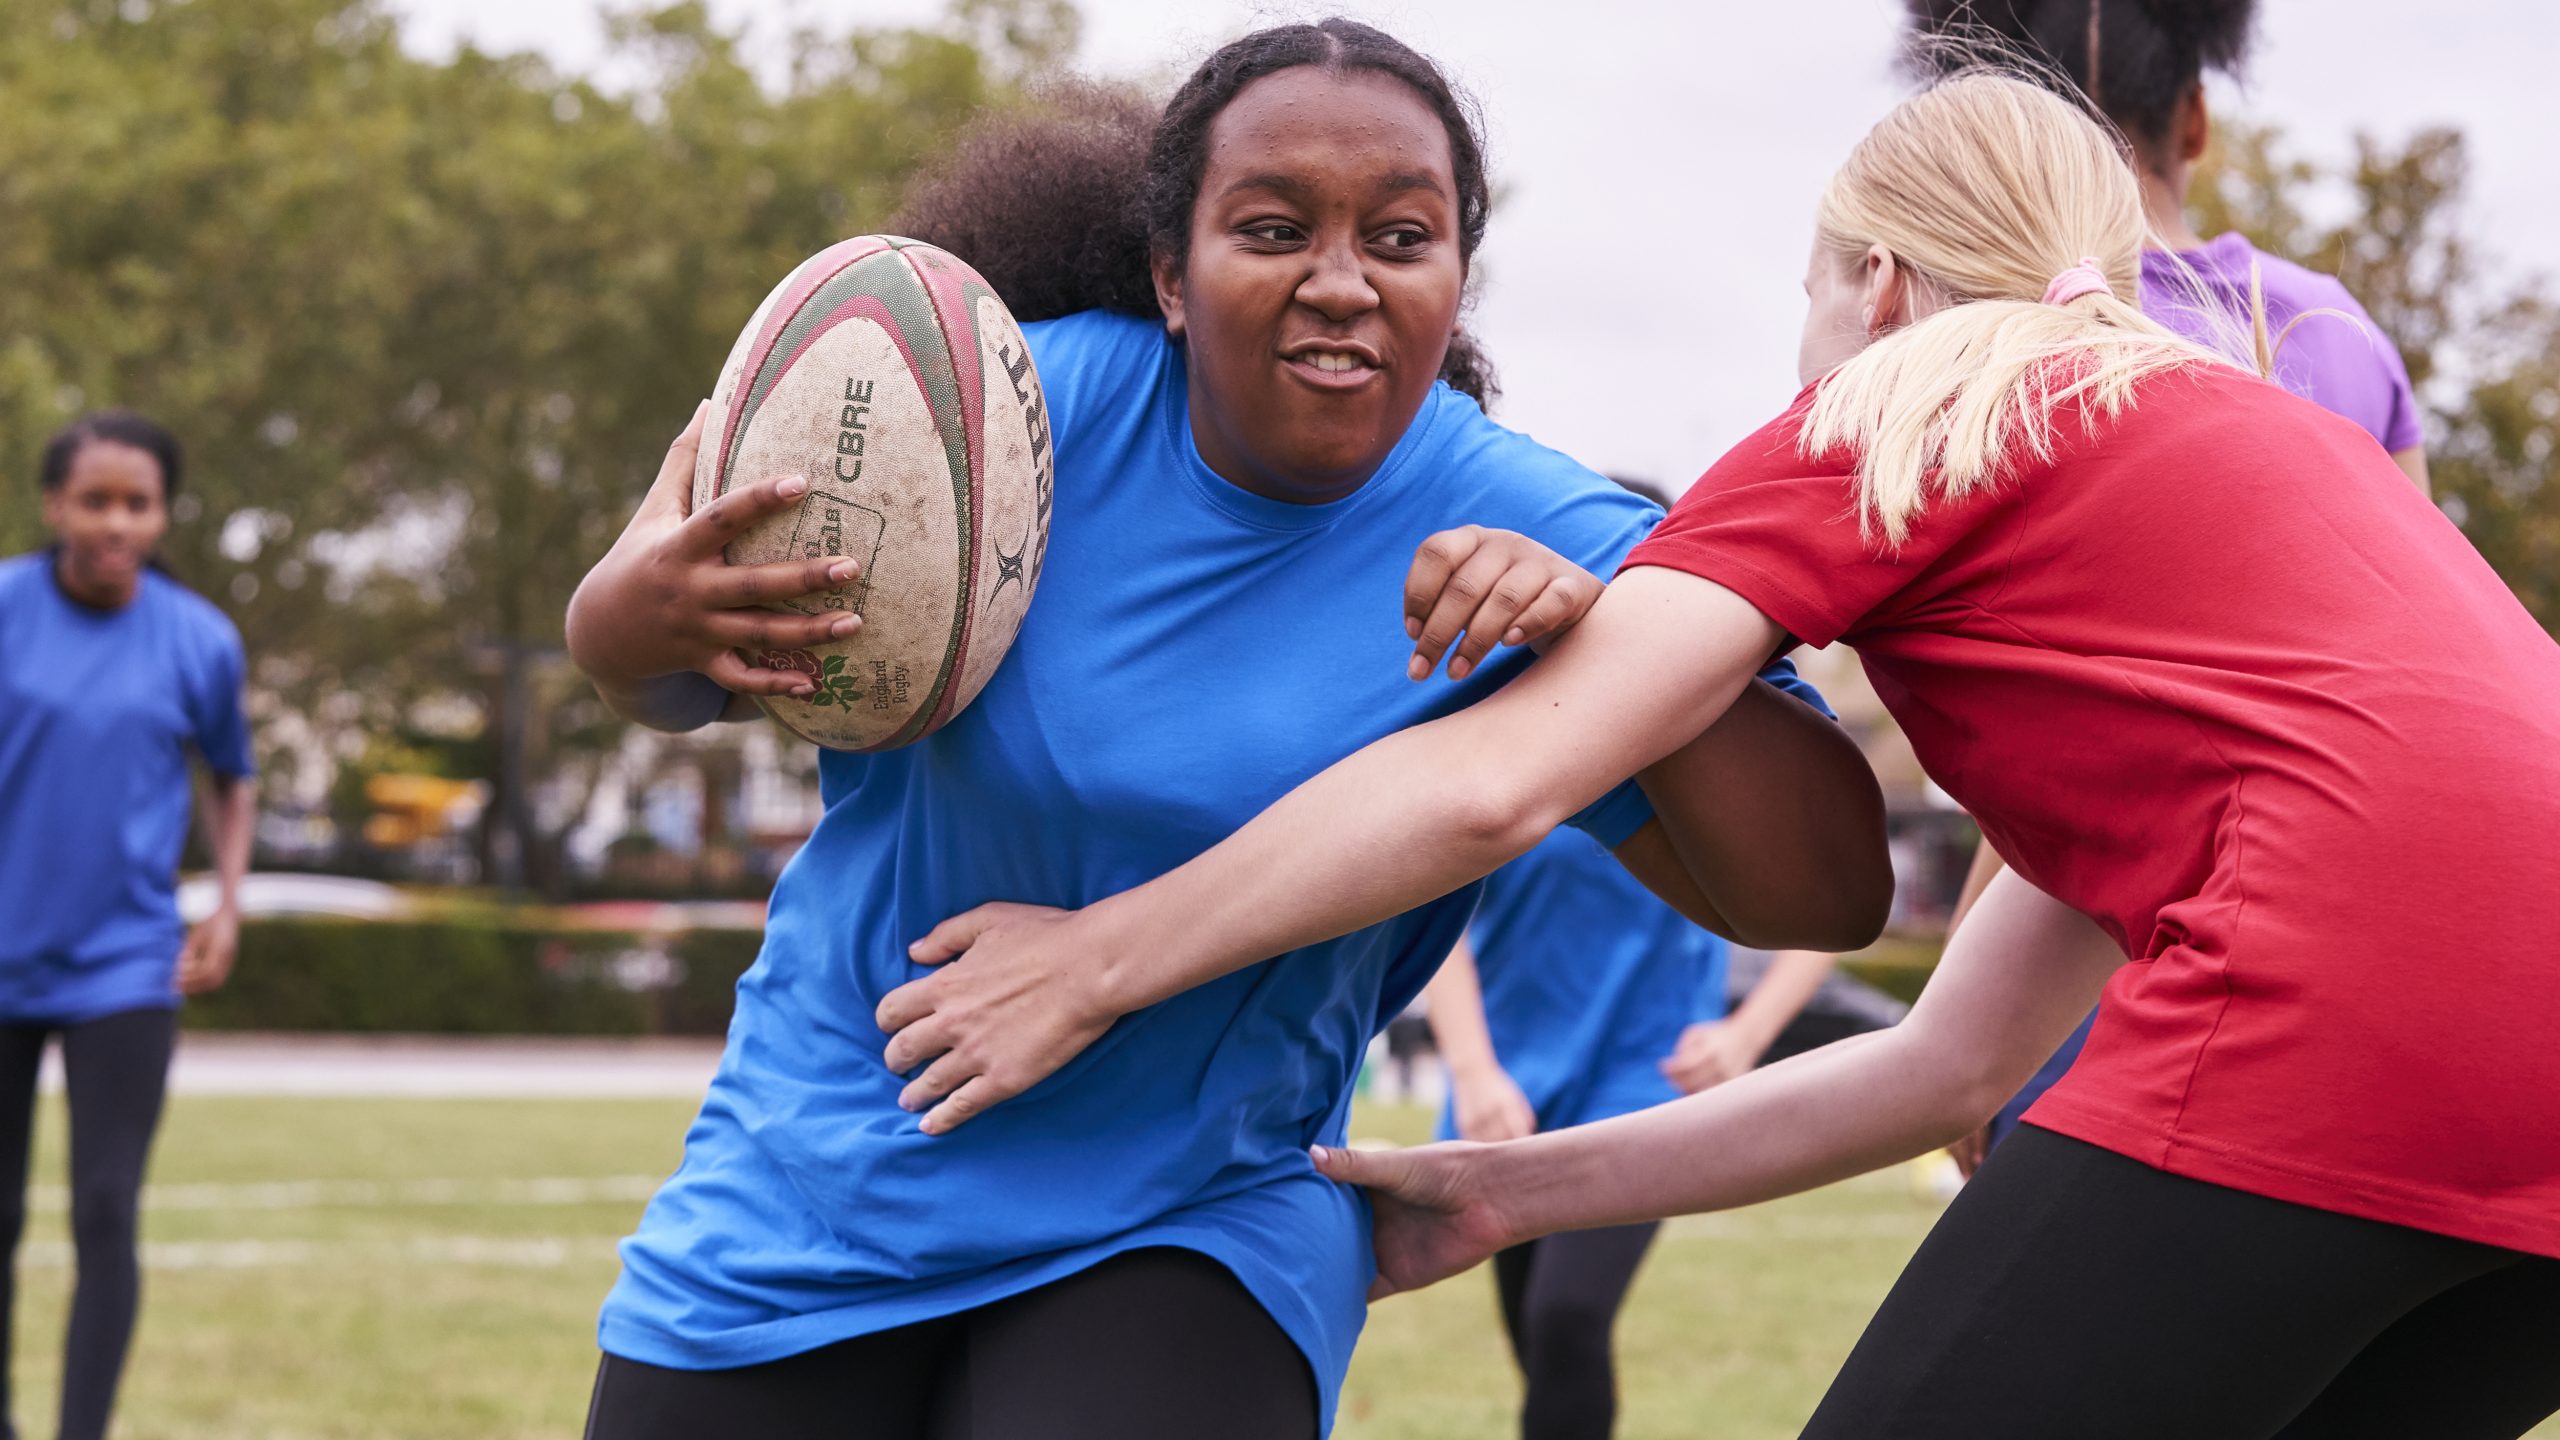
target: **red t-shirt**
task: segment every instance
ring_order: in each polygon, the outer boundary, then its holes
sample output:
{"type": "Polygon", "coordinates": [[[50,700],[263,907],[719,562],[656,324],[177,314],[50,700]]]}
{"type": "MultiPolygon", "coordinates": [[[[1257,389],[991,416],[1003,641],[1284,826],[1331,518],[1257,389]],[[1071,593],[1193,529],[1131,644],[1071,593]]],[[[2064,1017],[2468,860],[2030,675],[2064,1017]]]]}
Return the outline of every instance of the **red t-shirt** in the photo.
{"type": "Polygon", "coordinates": [[[2456,530],[2356,425],[2236,371],[2201,365],[2146,381],[2134,408],[2088,437],[2074,416],[2059,423],[2057,456],[1952,505],[1934,497],[1897,554],[1861,538],[1846,457],[1800,458],[1795,441],[1808,396],[1717,463],[1625,563],[1679,568],[1728,586],[1807,644],[1850,643],[1926,767],[2027,880],[2106,926],[2133,960],[2111,978],[2085,1053],[2028,1118],[2165,1170],[2277,1199],[2560,1257],[2560,653],[2456,530]]]}

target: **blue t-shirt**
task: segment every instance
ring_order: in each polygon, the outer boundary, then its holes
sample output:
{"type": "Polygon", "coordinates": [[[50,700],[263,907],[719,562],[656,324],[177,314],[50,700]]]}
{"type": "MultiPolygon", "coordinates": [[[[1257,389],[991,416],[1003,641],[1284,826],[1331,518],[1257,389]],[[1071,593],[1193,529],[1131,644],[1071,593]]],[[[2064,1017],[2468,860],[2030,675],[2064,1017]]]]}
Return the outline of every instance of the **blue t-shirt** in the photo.
{"type": "MultiPolygon", "coordinates": [[[[821,755],[825,816],[776,884],[763,953],[740,984],[728,1045],[677,1172],[648,1207],[599,1322],[607,1352],[693,1370],[755,1363],[993,1302],[1142,1246],[1187,1246],[1230,1267],[1307,1355],[1329,1421],[1374,1273],[1365,1200],[1313,1172],[1305,1147],[1342,1141],[1353,1077],[1367,1041],[1418,989],[1466,925],[1475,886],[1356,934],[1254,965],[1129,1016],[1049,1080],[946,1137],[925,1137],[894,1101],[904,1081],[882,1064],[876,1002],[919,974],[904,947],[946,917],[992,899],[1081,907],[1169,871],[1229,835],[1293,787],[1373,740],[1480,700],[1526,667],[1526,651],[1504,651],[1463,683],[1407,680],[1401,588],[1419,542],[1462,522],[1519,530],[1605,576],[1661,513],[1595,473],[1487,420],[1468,398],[1437,386],[1377,474],[1353,495],[1325,505],[1291,505],[1244,492],[1208,470],[1192,444],[1182,354],[1155,323],[1095,311],[1027,327],[1056,431],[1053,540],[1025,626],[986,689],[956,721],[922,742],[878,756],[821,755]]],[[[1575,822],[1615,845],[1651,816],[1640,791],[1624,784],[1575,822]]]]}
{"type": "MultiPolygon", "coordinates": [[[[1724,1015],[1729,947],[1722,938],[1692,923],[1649,891],[1609,851],[1578,831],[1560,830],[1486,879],[1469,937],[1476,959],[1485,1017],[1496,1058],[1534,1109],[1541,1132],[1601,1120],[1677,1099],[1682,1092],[1660,1071],[1687,1025],[1724,1015]]],[[[1830,716],[1821,695],[1782,658],[1760,677],[1830,716]]],[[[1444,1109],[1440,1134],[1454,1137],[1454,1114],[1444,1109]]]]}
{"type": "Polygon", "coordinates": [[[244,653],[236,629],[211,603],[158,572],[145,571],[134,599],[112,612],[83,605],[62,592],[49,551],[0,560],[0,1019],[73,1023],[129,1009],[176,1006],[175,965],[185,937],[175,902],[176,873],[191,812],[190,747],[223,776],[245,777],[253,772],[243,700],[244,653]]]}

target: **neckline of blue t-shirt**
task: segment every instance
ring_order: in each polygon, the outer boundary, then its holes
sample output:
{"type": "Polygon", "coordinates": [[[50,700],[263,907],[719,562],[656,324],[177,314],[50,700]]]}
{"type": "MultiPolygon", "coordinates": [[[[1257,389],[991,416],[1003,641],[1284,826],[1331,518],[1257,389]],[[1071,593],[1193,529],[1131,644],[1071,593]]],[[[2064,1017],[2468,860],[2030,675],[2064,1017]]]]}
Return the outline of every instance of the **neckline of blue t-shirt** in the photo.
{"type": "Polygon", "coordinates": [[[102,625],[112,624],[139,613],[154,582],[161,578],[148,566],[139,577],[132,596],[120,605],[112,607],[96,606],[76,596],[63,584],[59,568],[59,546],[50,546],[19,557],[30,569],[41,571],[40,587],[57,600],[65,612],[81,622],[102,625]]]}
{"type": "Polygon", "coordinates": [[[1444,383],[1436,381],[1413,420],[1374,475],[1358,489],[1334,501],[1306,505],[1255,494],[1218,475],[1201,457],[1189,422],[1186,372],[1180,344],[1167,337],[1155,403],[1160,437],[1177,471],[1204,504],[1239,523],[1274,532],[1305,532],[1325,528],[1402,487],[1413,467],[1409,461],[1427,442],[1451,396],[1444,383]]]}

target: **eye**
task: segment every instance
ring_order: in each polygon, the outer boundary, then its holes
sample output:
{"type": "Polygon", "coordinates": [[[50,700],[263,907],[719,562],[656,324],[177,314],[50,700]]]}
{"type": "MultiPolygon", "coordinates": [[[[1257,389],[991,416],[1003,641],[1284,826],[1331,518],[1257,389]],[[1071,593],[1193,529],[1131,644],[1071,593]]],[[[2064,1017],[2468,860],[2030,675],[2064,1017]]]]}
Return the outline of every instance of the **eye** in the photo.
{"type": "Polygon", "coordinates": [[[1429,231],[1415,225],[1396,225],[1384,230],[1378,237],[1379,246],[1389,253],[1407,255],[1418,253],[1429,246],[1433,237],[1429,231]]]}
{"type": "Polygon", "coordinates": [[[1305,231],[1291,222],[1273,220],[1257,222],[1242,227],[1242,234],[1275,246],[1284,246],[1302,243],[1306,238],[1305,231]]]}

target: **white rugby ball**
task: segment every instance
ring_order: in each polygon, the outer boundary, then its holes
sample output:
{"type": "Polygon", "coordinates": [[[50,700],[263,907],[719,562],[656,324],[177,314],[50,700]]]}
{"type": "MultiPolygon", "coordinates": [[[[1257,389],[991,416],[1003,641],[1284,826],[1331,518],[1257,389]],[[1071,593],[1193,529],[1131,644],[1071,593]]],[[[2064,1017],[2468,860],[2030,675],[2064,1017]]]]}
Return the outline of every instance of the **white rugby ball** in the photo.
{"type": "Polygon", "coordinates": [[[1038,583],[1047,545],[1054,463],[1044,396],[1023,335],[1002,301],[970,267],[941,249],[896,236],[864,236],[838,243],[801,264],[765,299],[733,348],[712,395],[692,491],[696,508],[732,488],[782,476],[804,476],[811,487],[798,508],[771,518],[728,546],[732,565],[849,554],[863,569],[844,591],[811,597],[790,607],[812,614],[850,608],[864,622],[849,639],[804,649],[741,652],[752,664],[805,671],[819,686],[814,698],[759,697],[763,708],[790,731],[828,748],[872,752],[912,743],[946,723],[983,689],[1017,633],[1038,583]]]}

